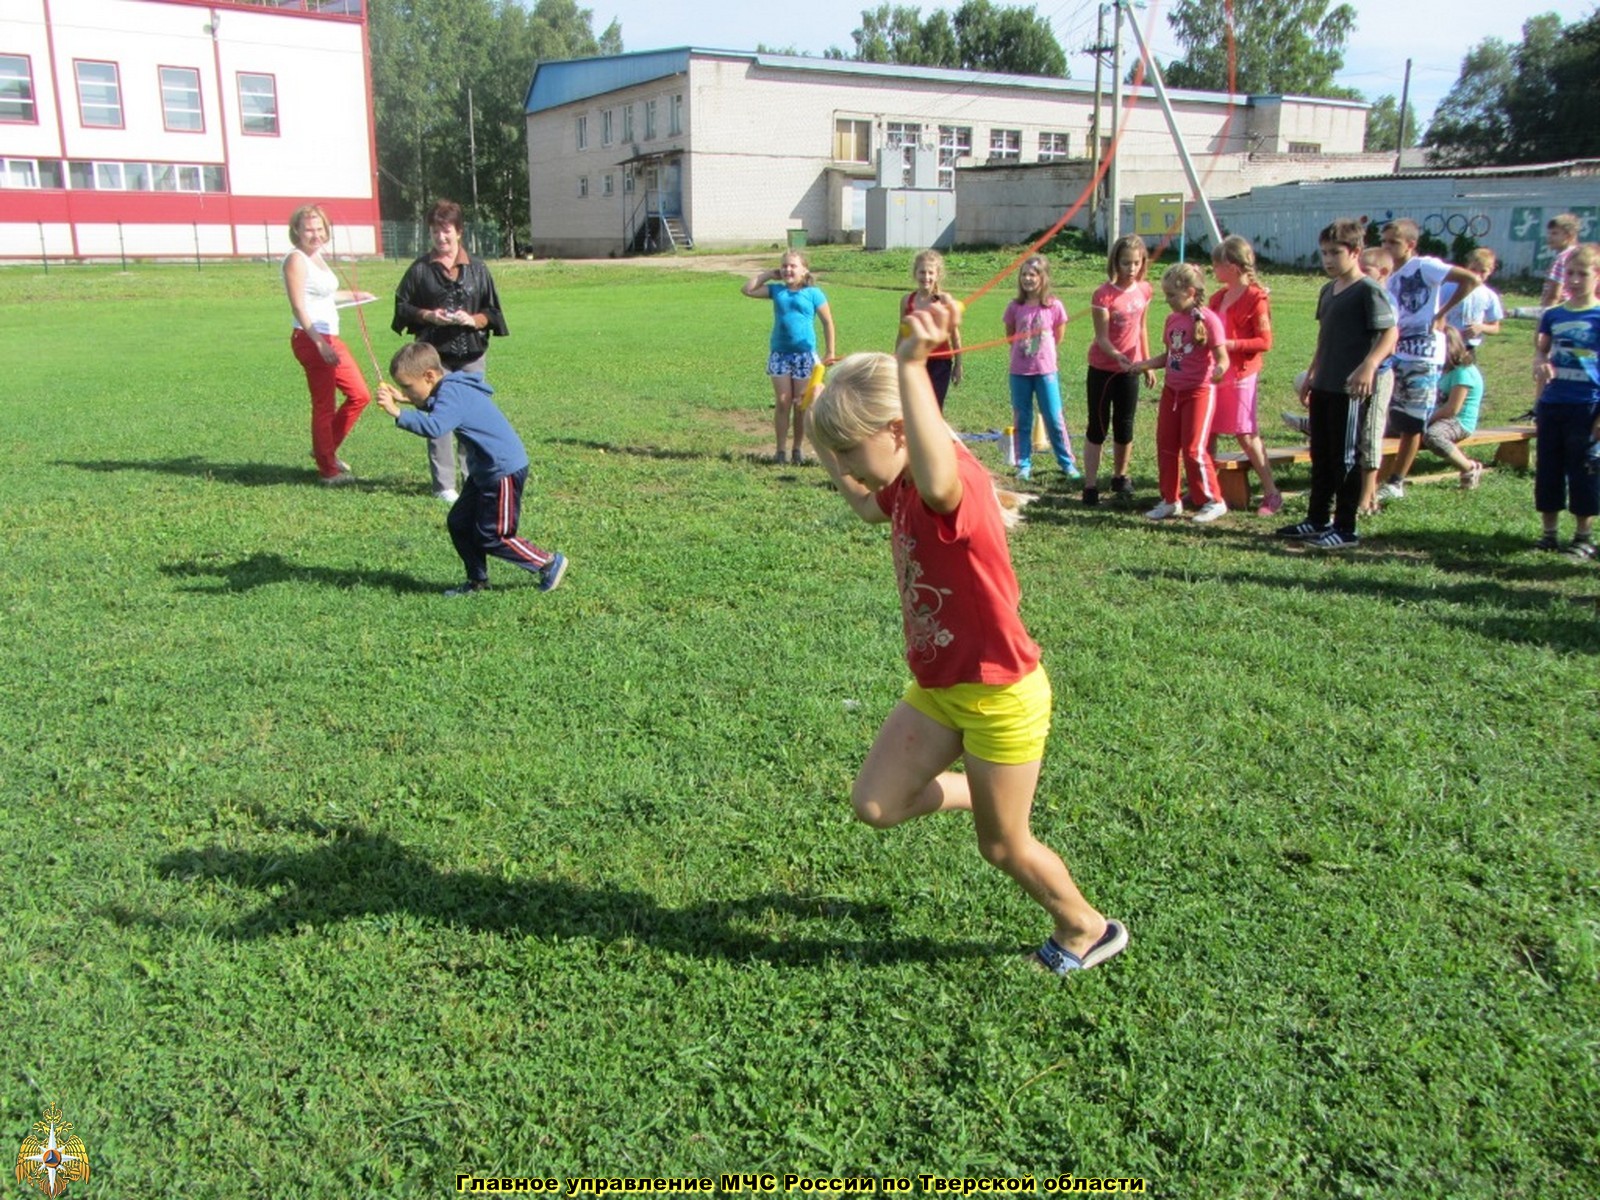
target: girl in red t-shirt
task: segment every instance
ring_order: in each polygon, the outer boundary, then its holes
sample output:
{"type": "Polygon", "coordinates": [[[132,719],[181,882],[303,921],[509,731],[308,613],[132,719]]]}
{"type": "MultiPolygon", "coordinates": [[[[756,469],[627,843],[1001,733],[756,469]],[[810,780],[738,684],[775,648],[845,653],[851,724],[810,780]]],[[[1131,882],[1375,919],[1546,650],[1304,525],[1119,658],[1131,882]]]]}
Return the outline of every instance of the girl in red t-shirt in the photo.
{"type": "Polygon", "coordinates": [[[890,523],[912,683],[882,727],[852,787],[856,816],[878,829],[940,811],[971,811],[982,857],[1013,878],[1052,919],[1051,934],[1034,956],[1038,964],[1061,975],[1101,963],[1124,949],[1128,933],[1085,901],[1059,856],[1033,836],[1029,823],[1051,711],[1049,683],[1018,613],[1019,592],[1006,541],[1006,519],[989,474],[957,440],[939,413],[925,365],[930,352],[949,340],[959,320],[953,306],[939,303],[909,314],[896,359],[884,354],[853,354],[835,369],[808,413],[811,440],[841,494],[864,521],[890,523]],[[965,772],[948,770],[959,759],[965,772]]]}
{"type": "MultiPolygon", "coordinates": [[[[946,303],[954,306],[959,315],[961,303],[944,291],[944,259],[936,250],[925,250],[915,257],[911,273],[918,287],[903,298],[901,309],[902,320],[912,312],[926,310],[936,303],[946,303]]],[[[927,369],[939,409],[943,410],[948,389],[962,381],[959,326],[951,331],[951,341],[936,348],[927,360],[927,369]]]]}
{"type": "Polygon", "coordinates": [[[1263,496],[1258,515],[1273,515],[1282,508],[1283,498],[1277,486],[1260,437],[1257,416],[1257,386],[1264,353],[1273,346],[1268,293],[1256,280],[1254,249],[1245,237],[1230,235],[1213,251],[1213,273],[1222,287],[1211,297],[1208,307],[1222,319],[1230,365],[1217,387],[1210,450],[1214,456],[1216,439],[1222,435],[1233,435],[1262,483],[1263,496]]]}

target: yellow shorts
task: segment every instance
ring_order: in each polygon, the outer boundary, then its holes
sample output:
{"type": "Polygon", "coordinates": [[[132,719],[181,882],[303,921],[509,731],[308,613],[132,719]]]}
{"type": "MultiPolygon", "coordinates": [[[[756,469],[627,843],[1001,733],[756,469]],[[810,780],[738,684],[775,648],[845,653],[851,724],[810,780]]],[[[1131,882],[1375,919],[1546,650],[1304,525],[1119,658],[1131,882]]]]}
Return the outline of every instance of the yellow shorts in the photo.
{"type": "Polygon", "coordinates": [[[976,757],[996,764],[1015,765],[1042,760],[1049,729],[1052,693],[1048,678],[1042,666],[1018,682],[1006,685],[967,683],[931,690],[911,681],[902,698],[908,705],[945,727],[962,733],[964,751],[976,757]]]}

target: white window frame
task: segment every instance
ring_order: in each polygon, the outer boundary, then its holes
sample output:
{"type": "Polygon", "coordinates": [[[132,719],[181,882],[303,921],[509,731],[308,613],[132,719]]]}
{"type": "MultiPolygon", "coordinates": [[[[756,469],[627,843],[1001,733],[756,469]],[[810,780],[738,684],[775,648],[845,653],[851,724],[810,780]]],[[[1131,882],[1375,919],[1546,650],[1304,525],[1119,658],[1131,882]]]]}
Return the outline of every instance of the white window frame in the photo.
{"type": "Polygon", "coordinates": [[[683,118],[683,97],[680,93],[670,96],[669,102],[668,136],[680,136],[684,133],[683,118]]]}
{"type": "Polygon", "coordinates": [[[38,161],[34,159],[14,158],[0,159],[0,188],[25,189],[36,189],[40,188],[38,161]]]}
{"type": "Polygon", "coordinates": [[[1012,129],[990,128],[989,162],[1019,162],[1021,155],[1021,129],[1012,129]]]}
{"type": "Polygon", "coordinates": [[[589,194],[589,180],[586,175],[578,177],[578,184],[577,193],[579,199],[586,199],[589,194]]]}
{"type": "Polygon", "coordinates": [[[972,126],[939,125],[938,129],[939,141],[939,169],[938,174],[940,186],[954,189],[954,170],[958,159],[972,157],[972,126]]]}
{"type": "Polygon", "coordinates": [[[839,162],[867,164],[871,163],[872,122],[864,118],[843,116],[835,118],[833,145],[834,161],[839,162]],[[856,154],[848,155],[844,152],[854,150],[856,154]]]}
{"type": "Polygon", "coordinates": [[[578,114],[575,119],[575,147],[577,151],[585,151],[588,147],[587,114],[578,114]]]}
{"type": "Polygon", "coordinates": [[[1043,131],[1038,134],[1038,161],[1043,162],[1067,161],[1070,157],[1070,136],[1067,132],[1043,131]]]}
{"type": "Polygon", "coordinates": [[[614,110],[607,109],[602,111],[601,118],[601,146],[610,147],[614,141],[614,110]]]}
{"type": "Polygon", "coordinates": [[[614,195],[614,175],[611,173],[605,173],[602,177],[602,195],[606,197],[610,197],[614,195]]]}
{"type": "Polygon", "coordinates": [[[634,110],[631,102],[622,108],[623,116],[621,130],[621,140],[625,143],[631,143],[634,139],[634,110]]]}
{"type": "Polygon", "coordinates": [[[648,141],[656,139],[657,134],[657,103],[655,99],[644,101],[644,140],[648,141]]]}

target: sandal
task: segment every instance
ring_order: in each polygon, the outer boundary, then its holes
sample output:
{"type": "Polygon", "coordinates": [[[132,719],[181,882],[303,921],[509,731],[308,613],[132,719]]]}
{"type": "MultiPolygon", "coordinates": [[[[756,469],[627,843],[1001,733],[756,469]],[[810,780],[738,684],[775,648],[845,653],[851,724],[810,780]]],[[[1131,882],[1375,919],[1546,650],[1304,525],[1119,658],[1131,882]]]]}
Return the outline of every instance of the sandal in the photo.
{"type": "Polygon", "coordinates": [[[1567,555],[1579,561],[1589,561],[1595,559],[1597,551],[1595,543],[1587,538],[1575,538],[1567,548],[1567,555]]]}
{"type": "Polygon", "coordinates": [[[1543,532],[1533,545],[1534,549],[1542,551],[1555,551],[1560,548],[1556,532],[1543,532]]]}
{"type": "Polygon", "coordinates": [[[1119,921],[1108,920],[1105,934],[1089,948],[1082,958],[1060,946],[1053,937],[1048,937],[1043,945],[1029,957],[1034,966],[1060,976],[1065,976],[1074,971],[1090,969],[1118,954],[1128,945],[1128,933],[1119,921]]]}

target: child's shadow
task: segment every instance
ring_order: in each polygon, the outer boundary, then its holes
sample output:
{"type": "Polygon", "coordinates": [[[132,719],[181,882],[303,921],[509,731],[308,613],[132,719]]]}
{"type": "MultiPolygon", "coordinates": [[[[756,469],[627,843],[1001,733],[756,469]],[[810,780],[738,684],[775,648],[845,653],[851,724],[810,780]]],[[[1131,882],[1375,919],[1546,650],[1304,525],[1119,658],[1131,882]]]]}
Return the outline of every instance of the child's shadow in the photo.
{"type": "Polygon", "coordinates": [[[385,589],[398,594],[434,594],[441,590],[438,586],[395,572],[297,565],[274,553],[259,552],[237,561],[211,563],[188,561],[165,564],[159,568],[163,574],[179,579],[216,580],[214,584],[183,587],[179,590],[192,593],[217,595],[247,592],[259,587],[280,583],[306,583],[346,590],[360,587],[385,589]]]}
{"type": "MultiPolygon", "coordinates": [[[[443,871],[388,836],[353,825],[328,828],[306,821],[278,826],[322,837],[314,848],[245,853],[216,846],[169,855],[155,863],[160,876],[187,883],[211,879],[266,895],[257,910],[216,932],[230,938],[250,940],[366,916],[401,912],[470,932],[491,932],[564,939],[582,937],[604,942],[643,942],[671,954],[806,966],[840,958],[872,963],[983,957],[1013,949],[973,943],[932,942],[895,933],[887,906],[858,904],[845,899],[770,893],[733,900],[707,900],[679,909],[664,908],[646,893],[548,879],[510,880],[476,871],[443,871]],[[796,918],[876,927],[862,938],[794,937],[789,933],[796,918]]],[[[109,913],[118,923],[176,927],[202,923],[200,918],[174,920],[114,907],[109,913]]]]}
{"type": "MultiPolygon", "coordinates": [[[[194,455],[173,458],[144,460],[56,460],[55,464],[98,473],[113,473],[139,471],[202,479],[248,487],[303,486],[316,483],[316,472],[309,466],[302,468],[279,463],[227,463],[210,461],[194,455]]],[[[350,486],[350,490],[366,492],[383,490],[406,493],[421,493],[419,484],[362,478],[350,486]]]]}

